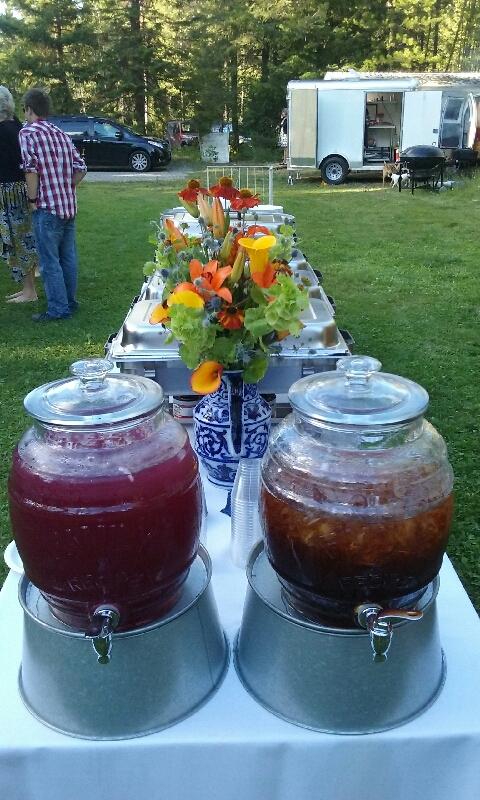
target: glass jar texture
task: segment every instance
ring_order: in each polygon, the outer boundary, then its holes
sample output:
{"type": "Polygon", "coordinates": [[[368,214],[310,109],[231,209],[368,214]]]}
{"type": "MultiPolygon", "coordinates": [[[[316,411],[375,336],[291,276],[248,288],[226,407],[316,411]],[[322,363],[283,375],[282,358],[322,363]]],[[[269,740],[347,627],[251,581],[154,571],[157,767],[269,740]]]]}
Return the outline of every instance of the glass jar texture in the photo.
{"type": "Polygon", "coordinates": [[[262,468],[261,513],[267,556],[282,581],[291,603],[309,616],[321,615],[349,619],[351,610],[357,604],[368,601],[391,605],[408,601],[428,584],[439,571],[446,546],[453,507],[452,492],[453,477],[443,439],[433,427],[421,417],[403,424],[383,426],[345,426],[309,421],[296,411],[282,423],[272,437],[262,468]]]}
{"type": "Polygon", "coordinates": [[[9,484],[10,515],[15,539],[28,577],[42,592],[56,616],[76,628],[88,631],[95,610],[102,605],[114,606],[120,613],[119,631],[140,626],[156,620],[174,604],[197,551],[201,524],[201,487],[197,461],[184,428],[158,407],[143,418],[103,426],[76,428],[37,421],[24,435],[14,452],[9,484]]]}

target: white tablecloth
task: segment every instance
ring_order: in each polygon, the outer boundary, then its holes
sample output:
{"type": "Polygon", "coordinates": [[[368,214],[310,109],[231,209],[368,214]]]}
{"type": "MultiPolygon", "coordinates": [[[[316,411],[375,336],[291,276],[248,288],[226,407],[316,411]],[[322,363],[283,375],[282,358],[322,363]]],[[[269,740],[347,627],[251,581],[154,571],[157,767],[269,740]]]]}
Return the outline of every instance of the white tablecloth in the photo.
{"type": "MultiPolygon", "coordinates": [[[[94,742],[63,736],[40,724],[24,707],[17,692],[17,674],[21,656],[22,614],[17,599],[17,577],[11,572],[0,595],[0,800],[220,800],[480,800],[480,622],[448,560],[441,572],[441,586],[438,600],[441,636],[448,667],[446,684],[437,702],[419,718],[393,731],[367,736],[339,736],[317,733],[286,723],[264,710],[243,690],[232,665],[219,691],[195,715],[160,733],[124,742],[94,742]]],[[[229,559],[229,518],[218,512],[225,502],[225,492],[207,485],[207,501],[209,508],[207,545],[213,560],[213,586],[223,624],[231,642],[240,623],[246,580],[242,572],[229,559]]]]}

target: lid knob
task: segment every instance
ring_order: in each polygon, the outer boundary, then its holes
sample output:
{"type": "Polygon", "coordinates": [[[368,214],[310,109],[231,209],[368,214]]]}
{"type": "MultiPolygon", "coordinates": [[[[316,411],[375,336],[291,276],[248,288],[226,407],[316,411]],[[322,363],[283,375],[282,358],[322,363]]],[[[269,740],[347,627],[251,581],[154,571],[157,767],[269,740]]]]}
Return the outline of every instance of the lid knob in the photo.
{"type": "Polygon", "coordinates": [[[91,358],[77,361],[72,364],[69,371],[80,380],[82,388],[85,392],[94,392],[104,388],[104,382],[107,375],[113,368],[113,363],[106,359],[91,358]]]}
{"type": "Polygon", "coordinates": [[[373,357],[360,356],[354,356],[344,357],[338,361],[336,369],[345,375],[345,386],[348,391],[356,394],[370,391],[371,387],[370,382],[371,377],[382,368],[381,362],[373,357]]]}

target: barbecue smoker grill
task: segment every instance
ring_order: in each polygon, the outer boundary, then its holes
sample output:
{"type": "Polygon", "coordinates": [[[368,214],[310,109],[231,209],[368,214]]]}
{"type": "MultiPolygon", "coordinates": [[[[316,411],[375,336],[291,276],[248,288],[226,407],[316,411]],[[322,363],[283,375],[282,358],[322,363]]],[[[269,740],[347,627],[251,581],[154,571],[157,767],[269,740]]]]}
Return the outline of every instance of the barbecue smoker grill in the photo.
{"type": "MultiPolygon", "coordinates": [[[[404,169],[408,170],[410,177],[412,195],[417,185],[422,184],[425,186],[429,186],[433,189],[443,185],[443,173],[445,162],[445,156],[442,150],[438,147],[425,145],[415,145],[402,152],[400,158],[400,172],[404,169]]],[[[401,181],[399,181],[399,191],[401,191],[401,181]]]]}

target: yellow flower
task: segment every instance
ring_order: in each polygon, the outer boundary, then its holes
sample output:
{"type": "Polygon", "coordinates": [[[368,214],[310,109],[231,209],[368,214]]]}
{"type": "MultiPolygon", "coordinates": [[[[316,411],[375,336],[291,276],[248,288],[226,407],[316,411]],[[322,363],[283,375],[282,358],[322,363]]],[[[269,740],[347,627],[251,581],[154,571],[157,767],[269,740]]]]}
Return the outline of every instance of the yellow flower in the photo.
{"type": "Polygon", "coordinates": [[[196,393],[203,394],[211,393],[217,390],[220,386],[223,367],[220,363],[213,361],[205,361],[191,374],[191,387],[196,393]]]}
{"type": "Polygon", "coordinates": [[[177,304],[183,305],[195,309],[199,309],[204,307],[204,301],[202,297],[194,291],[188,290],[183,290],[171,294],[167,300],[167,305],[170,307],[177,304]]]}
{"type": "Polygon", "coordinates": [[[250,270],[251,274],[258,272],[263,272],[269,260],[269,252],[276,242],[275,236],[270,235],[268,236],[263,236],[257,239],[253,239],[244,237],[239,239],[238,244],[245,249],[248,255],[250,264],[250,270]]]}
{"type": "Polygon", "coordinates": [[[150,324],[158,324],[165,321],[165,320],[169,319],[169,309],[164,305],[160,303],[154,308],[150,316],[149,321],[150,324]]]}

